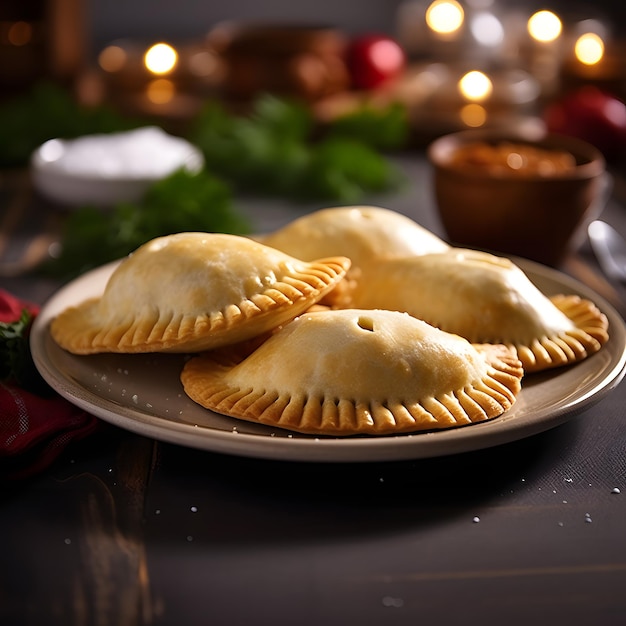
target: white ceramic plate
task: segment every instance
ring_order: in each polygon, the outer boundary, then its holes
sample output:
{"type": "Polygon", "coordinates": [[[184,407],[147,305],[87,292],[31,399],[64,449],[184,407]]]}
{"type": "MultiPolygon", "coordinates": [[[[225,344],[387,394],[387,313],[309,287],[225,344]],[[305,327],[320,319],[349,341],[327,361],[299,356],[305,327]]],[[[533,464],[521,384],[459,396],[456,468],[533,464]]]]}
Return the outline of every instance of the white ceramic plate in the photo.
{"type": "Polygon", "coordinates": [[[58,347],[49,334],[49,322],[61,310],[88,297],[101,294],[108,279],[116,264],[109,264],[83,275],[57,292],[42,309],[32,329],[31,346],[35,364],[46,381],[60,394],[73,403],[108,422],[141,435],[185,446],[217,452],[261,458],[323,462],[350,462],[400,460],[439,456],[475,450],[510,442],[542,432],[561,424],[600,399],[622,380],[626,365],[626,327],[620,315],[601,297],[577,281],[555,270],[530,262],[517,259],[518,264],[545,294],[576,293],[595,302],[606,314],[609,320],[610,339],[600,351],[578,364],[558,370],[527,376],[517,401],[508,412],[491,421],[443,431],[397,436],[334,438],[303,435],[233,419],[202,408],[186,397],[178,378],[185,357],[181,355],[71,355],[58,347]]]}

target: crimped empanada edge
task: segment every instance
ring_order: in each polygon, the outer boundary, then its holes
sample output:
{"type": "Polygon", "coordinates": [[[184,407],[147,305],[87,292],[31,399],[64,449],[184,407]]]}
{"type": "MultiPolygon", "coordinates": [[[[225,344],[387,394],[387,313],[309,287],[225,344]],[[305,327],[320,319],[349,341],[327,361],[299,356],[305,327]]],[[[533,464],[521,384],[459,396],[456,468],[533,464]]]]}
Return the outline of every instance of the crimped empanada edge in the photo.
{"type": "Polygon", "coordinates": [[[93,298],[62,312],[51,322],[50,331],[55,342],[63,348],[75,354],[90,354],[106,352],[120,353],[179,352],[199,351],[246,339],[292,319],[325,297],[344,277],[350,266],[350,260],[345,257],[331,257],[304,264],[302,269],[292,271],[265,289],[225,308],[200,317],[168,312],[157,315],[155,311],[149,322],[130,315],[113,325],[99,319],[95,310],[99,298],[93,298]]]}
{"type": "Polygon", "coordinates": [[[526,372],[533,373],[576,363],[599,351],[609,338],[608,327],[608,317],[591,301],[575,294],[557,294],[548,298],[574,325],[574,328],[537,338],[529,345],[510,345],[516,350],[526,372]]]}
{"type": "Polygon", "coordinates": [[[311,435],[347,436],[352,435],[389,435],[438,430],[467,425],[492,419],[501,415],[513,405],[521,389],[521,381],[524,373],[520,361],[511,350],[502,345],[478,344],[475,348],[483,353],[490,366],[485,379],[461,389],[452,390],[438,398],[407,403],[377,399],[337,398],[311,395],[305,391],[295,397],[287,397],[269,386],[265,389],[233,387],[224,381],[224,376],[238,361],[238,357],[230,359],[222,350],[219,355],[210,353],[194,357],[186,363],[181,373],[181,381],[186,394],[203,407],[234,418],[311,435]]]}

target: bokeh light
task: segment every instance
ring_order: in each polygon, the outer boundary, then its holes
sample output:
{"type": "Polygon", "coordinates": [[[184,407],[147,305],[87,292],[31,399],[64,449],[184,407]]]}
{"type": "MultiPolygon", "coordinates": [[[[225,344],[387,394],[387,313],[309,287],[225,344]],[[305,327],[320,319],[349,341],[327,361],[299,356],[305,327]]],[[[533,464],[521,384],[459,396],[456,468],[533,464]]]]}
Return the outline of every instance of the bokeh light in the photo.
{"type": "Polygon", "coordinates": [[[426,12],[426,21],[429,27],[434,31],[441,34],[450,34],[455,32],[460,29],[464,21],[464,11],[461,5],[455,0],[435,0],[428,8],[426,12]]]}
{"type": "Polygon", "coordinates": [[[24,46],[30,43],[33,37],[33,28],[30,23],[23,21],[18,21],[11,23],[8,29],[7,36],[8,43],[14,46],[24,46]]]}
{"type": "Polygon", "coordinates": [[[498,18],[490,12],[481,12],[472,17],[469,24],[471,32],[477,42],[482,45],[492,47],[500,45],[504,40],[504,27],[498,18]]]}
{"type": "Polygon", "coordinates": [[[544,42],[550,42],[555,40],[560,36],[562,29],[562,23],[559,17],[551,11],[546,10],[542,10],[533,14],[529,19],[527,25],[529,34],[537,41],[544,42]]]}
{"type": "Polygon", "coordinates": [[[151,81],[147,86],[146,93],[148,100],[154,104],[165,104],[171,101],[175,94],[175,85],[168,79],[160,78],[151,81]]]}
{"type": "Polygon", "coordinates": [[[487,75],[482,72],[476,70],[472,70],[464,75],[460,80],[458,84],[459,90],[463,96],[469,100],[476,102],[483,101],[491,95],[493,87],[492,82],[487,75]]]}
{"type": "Polygon", "coordinates": [[[128,58],[127,52],[120,46],[116,45],[109,45],[101,51],[98,57],[98,65],[105,71],[111,73],[118,72],[126,65],[128,58]]]}
{"type": "Polygon", "coordinates": [[[585,33],[578,38],[574,47],[575,56],[580,62],[586,65],[595,65],[604,57],[604,43],[601,37],[594,33],[585,33]]]}
{"type": "Polygon", "coordinates": [[[474,128],[480,127],[484,125],[487,119],[487,113],[485,109],[482,105],[474,103],[464,105],[461,109],[460,114],[461,119],[466,126],[474,128]]]}
{"type": "Polygon", "coordinates": [[[178,59],[178,55],[175,49],[167,43],[157,43],[149,48],[145,54],[144,58],[144,62],[147,69],[154,74],[160,75],[169,73],[176,65],[178,59]]]}

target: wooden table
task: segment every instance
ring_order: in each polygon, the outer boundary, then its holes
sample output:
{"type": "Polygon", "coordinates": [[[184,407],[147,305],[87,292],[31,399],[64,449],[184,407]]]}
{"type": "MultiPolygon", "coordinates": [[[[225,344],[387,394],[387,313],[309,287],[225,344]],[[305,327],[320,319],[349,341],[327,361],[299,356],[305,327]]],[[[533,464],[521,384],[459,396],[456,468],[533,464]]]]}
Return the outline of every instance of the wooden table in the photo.
{"type": "MultiPolygon", "coordinates": [[[[72,448],[46,472],[26,482],[4,486],[0,500],[0,625],[226,625],[271,624],[275,626],[433,624],[580,625],[622,626],[626,621],[626,386],[621,384],[601,401],[555,429],[505,445],[440,458],[372,463],[301,463],[227,456],[160,442],[110,426],[72,448]]],[[[432,206],[427,166],[420,155],[399,159],[411,179],[408,189],[392,197],[370,200],[407,214],[438,233],[441,229],[432,206]]],[[[612,287],[602,279],[585,247],[563,267],[621,306],[612,287]]],[[[270,230],[314,207],[288,207],[265,201],[245,207],[270,230]]],[[[2,287],[20,296],[42,302],[59,286],[30,277],[2,278],[2,287]]],[[[612,200],[603,215],[626,234],[626,213],[621,201],[612,200]]]]}

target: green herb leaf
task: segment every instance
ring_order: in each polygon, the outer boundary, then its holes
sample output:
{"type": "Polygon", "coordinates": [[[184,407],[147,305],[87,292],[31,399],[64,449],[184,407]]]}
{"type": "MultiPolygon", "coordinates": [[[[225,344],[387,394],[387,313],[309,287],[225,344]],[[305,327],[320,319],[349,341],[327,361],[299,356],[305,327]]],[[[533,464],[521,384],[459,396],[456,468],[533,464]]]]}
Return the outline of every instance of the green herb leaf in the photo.
{"type": "Polygon", "coordinates": [[[365,105],[352,112],[338,118],[331,122],[327,131],[328,136],[334,137],[349,138],[380,150],[388,150],[401,148],[405,146],[410,132],[408,113],[405,106],[397,102],[393,102],[384,107],[376,107],[369,105],[365,105]]]}
{"type": "Polygon", "coordinates": [[[0,322],[0,381],[18,386],[26,390],[41,396],[47,396],[54,393],[38,372],[32,358],[29,341],[30,329],[34,317],[27,309],[23,309],[18,320],[11,322],[0,322]]]}
{"type": "Polygon", "coordinates": [[[28,350],[28,343],[26,333],[32,318],[31,314],[24,308],[20,317],[16,322],[0,322],[0,380],[5,381],[14,381],[21,378],[27,362],[28,350]]]}
{"type": "Polygon", "coordinates": [[[399,186],[403,180],[400,173],[381,155],[366,145],[349,139],[337,138],[328,138],[317,144],[313,150],[311,162],[306,174],[303,186],[307,194],[313,192],[317,197],[329,200],[337,200],[348,204],[357,202],[367,192],[380,192],[399,186]]]}
{"type": "Polygon", "coordinates": [[[401,146],[408,136],[407,116],[403,106],[395,104],[380,110],[366,107],[331,124],[325,141],[314,140],[315,121],[310,110],[303,105],[263,94],[254,102],[250,116],[234,116],[215,102],[208,103],[197,119],[188,139],[203,150],[208,170],[228,181],[238,192],[277,196],[300,200],[357,201],[366,194],[394,188],[401,179],[387,159],[377,151],[401,146]]]}
{"type": "Polygon", "coordinates": [[[312,121],[309,113],[305,108],[265,95],[258,100],[249,116],[236,116],[230,114],[217,102],[209,102],[199,116],[191,133],[190,140],[202,149],[208,170],[226,180],[243,193],[254,193],[266,195],[291,195],[293,187],[300,178],[308,160],[307,139],[312,121]]]}

